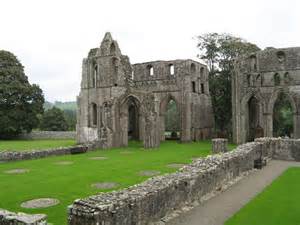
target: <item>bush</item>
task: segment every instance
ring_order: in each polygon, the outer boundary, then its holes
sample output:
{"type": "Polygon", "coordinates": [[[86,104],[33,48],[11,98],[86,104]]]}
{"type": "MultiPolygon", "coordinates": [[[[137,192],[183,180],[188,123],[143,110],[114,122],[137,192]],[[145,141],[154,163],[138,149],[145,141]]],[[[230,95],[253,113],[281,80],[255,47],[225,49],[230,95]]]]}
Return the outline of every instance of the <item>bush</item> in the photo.
{"type": "Polygon", "coordinates": [[[52,108],[47,110],[42,116],[40,124],[40,129],[46,131],[64,131],[68,130],[68,125],[64,115],[63,111],[58,108],[54,107],[52,108]]]}

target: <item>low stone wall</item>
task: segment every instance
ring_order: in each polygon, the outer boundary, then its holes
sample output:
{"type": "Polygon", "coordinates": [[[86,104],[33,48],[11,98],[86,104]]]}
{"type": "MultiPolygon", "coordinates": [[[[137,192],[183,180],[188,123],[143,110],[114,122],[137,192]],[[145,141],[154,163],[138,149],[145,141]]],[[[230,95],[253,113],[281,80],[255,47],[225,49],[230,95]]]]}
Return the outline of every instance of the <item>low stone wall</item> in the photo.
{"type": "Polygon", "coordinates": [[[33,214],[33,215],[22,213],[16,213],[12,212],[2,209],[0,209],[0,224],[3,225],[47,225],[47,219],[46,221],[47,216],[43,214],[33,214]]]}
{"type": "Polygon", "coordinates": [[[146,225],[159,220],[175,210],[193,202],[201,200],[202,197],[212,192],[221,188],[226,183],[248,171],[252,170],[254,166],[254,160],[258,159],[264,155],[270,155],[268,146],[263,142],[253,142],[239,146],[236,150],[222,154],[214,155],[201,159],[196,160],[191,164],[186,166],[178,172],[150,179],[141,184],[119,191],[92,196],[84,199],[76,200],[69,208],[69,215],[68,220],[70,225],[93,225],[97,224],[118,225],[131,225],[133,224],[146,225]]]}
{"type": "Polygon", "coordinates": [[[76,145],[78,146],[73,146],[60,148],[45,150],[22,151],[6,151],[0,152],[0,161],[14,161],[25,160],[41,158],[52,156],[56,156],[63,155],[72,154],[83,153],[89,150],[91,146],[76,145]]]}
{"type": "Polygon", "coordinates": [[[271,155],[268,156],[271,158],[280,160],[299,161],[300,161],[300,139],[296,139],[270,138],[259,138],[254,141],[264,143],[266,147],[266,149],[270,149],[270,151],[268,151],[271,155]]]}
{"type": "Polygon", "coordinates": [[[76,131],[33,131],[30,133],[25,133],[19,136],[19,139],[31,139],[35,140],[44,139],[75,139],[76,137],[76,131]]]}

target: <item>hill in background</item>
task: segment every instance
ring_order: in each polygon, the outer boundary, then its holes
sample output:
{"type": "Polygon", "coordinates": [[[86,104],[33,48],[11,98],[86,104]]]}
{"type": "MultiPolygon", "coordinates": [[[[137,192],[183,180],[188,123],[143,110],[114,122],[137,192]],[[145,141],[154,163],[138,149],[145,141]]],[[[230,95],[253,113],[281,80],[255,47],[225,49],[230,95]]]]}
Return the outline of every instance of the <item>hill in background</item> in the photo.
{"type": "Polygon", "coordinates": [[[44,104],[44,109],[45,111],[51,109],[52,107],[56,107],[62,110],[64,114],[64,116],[67,122],[68,126],[68,130],[72,130],[71,131],[75,130],[76,124],[76,120],[77,104],[75,101],[65,102],[63,102],[57,101],[53,103],[46,101],[44,104]]]}
{"type": "Polygon", "coordinates": [[[62,110],[67,110],[76,111],[77,109],[77,103],[75,101],[63,102],[57,101],[53,103],[46,101],[44,104],[44,109],[47,110],[55,106],[56,107],[62,110]]]}

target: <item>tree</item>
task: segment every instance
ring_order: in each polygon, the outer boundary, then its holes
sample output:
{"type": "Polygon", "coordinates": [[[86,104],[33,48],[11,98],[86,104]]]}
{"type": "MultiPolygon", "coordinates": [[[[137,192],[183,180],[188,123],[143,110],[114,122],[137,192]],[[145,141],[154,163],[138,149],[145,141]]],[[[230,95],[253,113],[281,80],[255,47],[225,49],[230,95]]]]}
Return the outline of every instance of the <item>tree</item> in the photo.
{"type": "Polygon", "coordinates": [[[63,111],[56,107],[54,107],[50,109],[46,110],[42,116],[40,124],[40,128],[41,130],[52,131],[65,131],[68,129],[68,125],[66,119],[65,119],[63,111]]]}
{"type": "Polygon", "coordinates": [[[248,42],[239,37],[235,37],[229,34],[208,33],[197,37],[198,42],[197,46],[201,53],[197,56],[208,64],[209,72],[209,83],[215,122],[215,130],[223,136],[231,137],[232,129],[231,121],[232,117],[231,94],[231,75],[233,74],[234,66],[234,61],[237,57],[261,50],[256,45],[248,42]]]}
{"type": "Polygon", "coordinates": [[[76,117],[76,110],[66,109],[64,109],[63,112],[67,122],[68,126],[68,130],[73,131],[76,129],[77,118],[76,117]]]}
{"type": "Polygon", "coordinates": [[[42,91],[36,84],[31,85],[28,81],[28,79],[24,72],[23,66],[13,54],[7,51],[0,50],[0,122],[1,126],[0,131],[0,138],[12,138],[23,132],[30,132],[34,128],[38,126],[38,114],[43,113],[43,107],[44,99],[42,91]]]}

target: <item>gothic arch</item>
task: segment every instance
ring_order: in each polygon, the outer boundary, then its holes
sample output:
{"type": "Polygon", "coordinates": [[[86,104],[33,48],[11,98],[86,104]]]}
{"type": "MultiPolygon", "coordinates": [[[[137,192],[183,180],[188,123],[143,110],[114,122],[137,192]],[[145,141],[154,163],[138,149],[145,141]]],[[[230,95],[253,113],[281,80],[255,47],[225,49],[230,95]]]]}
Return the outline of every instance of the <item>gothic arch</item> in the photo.
{"type": "Polygon", "coordinates": [[[298,111],[296,102],[293,96],[289,91],[282,88],[279,88],[273,92],[268,103],[267,109],[267,113],[270,115],[268,129],[268,136],[273,136],[273,112],[275,104],[276,101],[281,93],[284,93],[287,97],[292,108],[293,114],[293,123],[294,135],[298,136],[297,135],[297,117],[298,111]]]}
{"type": "Polygon", "coordinates": [[[114,42],[112,42],[110,46],[110,55],[114,55],[116,52],[116,46],[114,42]]]}
{"type": "Polygon", "coordinates": [[[121,140],[122,146],[127,146],[128,144],[128,139],[133,138],[131,139],[140,140],[142,139],[142,129],[143,124],[141,120],[142,118],[142,106],[140,101],[138,97],[132,94],[126,94],[120,98],[119,103],[119,114],[120,112],[119,121],[120,138],[121,140]]]}
{"type": "Polygon", "coordinates": [[[268,113],[273,113],[274,106],[277,99],[280,94],[283,93],[287,96],[292,107],[293,111],[293,112],[295,115],[298,111],[295,99],[294,98],[289,91],[282,89],[276,89],[272,94],[268,103],[268,107],[267,109],[268,113]]]}
{"type": "Polygon", "coordinates": [[[254,97],[258,100],[262,107],[262,108],[264,112],[266,108],[266,104],[264,98],[261,94],[262,93],[255,91],[251,91],[253,92],[248,92],[243,98],[241,103],[242,107],[242,112],[244,113],[246,106],[250,99],[250,98],[254,97]]]}
{"type": "Polygon", "coordinates": [[[181,112],[180,102],[177,97],[171,94],[167,94],[167,96],[166,96],[161,100],[160,105],[160,110],[159,112],[160,116],[164,116],[166,112],[168,103],[172,100],[174,100],[178,109],[179,113],[181,112]]]}
{"type": "Polygon", "coordinates": [[[177,110],[179,115],[179,120],[181,121],[178,121],[179,125],[180,135],[177,137],[181,138],[182,121],[181,120],[181,109],[180,102],[177,97],[169,93],[163,98],[162,99],[159,106],[159,113],[160,123],[161,133],[160,137],[161,141],[164,141],[165,139],[165,134],[166,126],[165,117],[167,110],[169,102],[172,100],[175,102],[177,110]]]}
{"type": "Polygon", "coordinates": [[[263,117],[265,111],[266,105],[263,97],[260,92],[255,91],[251,91],[244,96],[241,103],[242,108],[241,119],[241,126],[244,131],[245,131],[243,137],[243,142],[249,141],[254,139],[255,137],[255,133],[260,133],[259,134],[259,136],[264,136],[265,134],[265,130],[266,130],[263,117]],[[252,100],[256,103],[256,107],[251,106],[252,100]],[[255,115],[252,114],[254,109],[255,115]],[[254,128],[253,124],[255,124],[254,128]],[[255,129],[257,129],[257,132],[256,131],[255,129]]]}

